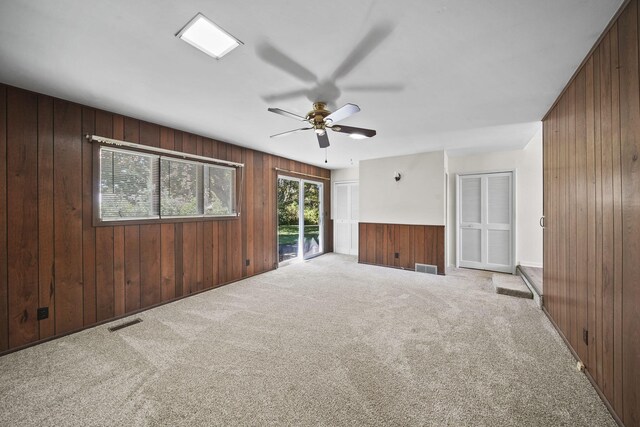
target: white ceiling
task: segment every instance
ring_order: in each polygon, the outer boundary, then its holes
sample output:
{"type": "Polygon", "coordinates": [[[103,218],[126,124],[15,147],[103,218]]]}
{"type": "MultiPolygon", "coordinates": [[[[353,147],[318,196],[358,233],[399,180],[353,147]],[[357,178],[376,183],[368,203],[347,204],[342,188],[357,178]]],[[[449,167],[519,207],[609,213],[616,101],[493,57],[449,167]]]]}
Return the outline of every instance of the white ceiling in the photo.
{"type": "Polygon", "coordinates": [[[0,0],[0,78],[1,82],[329,168],[345,167],[360,160],[445,149],[451,154],[522,148],[532,138],[543,116],[624,0],[394,0],[363,0],[311,2],[284,0],[259,1],[163,0],[58,0],[54,1],[0,0]],[[378,136],[360,142],[332,132],[327,163],[312,131],[272,140],[269,135],[298,127],[301,123],[266,111],[269,105],[304,115],[312,106],[304,94],[285,99],[274,99],[272,95],[304,89],[339,106],[351,101],[363,110],[342,122],[347,125],[377,129],[378,136]],[[245,43],[218,62],[173,36],[199,11],[245,43]],[[341,70],[335,84],[341,94],[324,82],[341,70]],[[377,84],[379,91],[365,90],[377,84]]]}

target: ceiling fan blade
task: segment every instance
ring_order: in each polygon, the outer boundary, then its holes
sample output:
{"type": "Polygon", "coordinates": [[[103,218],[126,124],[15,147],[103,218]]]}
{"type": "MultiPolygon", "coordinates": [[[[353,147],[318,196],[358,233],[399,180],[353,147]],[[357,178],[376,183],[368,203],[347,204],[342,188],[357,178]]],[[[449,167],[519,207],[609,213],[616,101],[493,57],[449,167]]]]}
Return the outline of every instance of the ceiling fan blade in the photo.
{"type": "Polygon", "coordinates": [[[304,121],[308,120],[305,117],[283,110],[279,108],[268,108],[268,111],[281,115],[292,118],[298,120],[304,121]]]}
{"type": "Polygon", "coordinates": [[[372,28],[367,34],[349,54],[345,59],[338,67],[331,76],[331,80],[339,79],[345,76],[350,72],[363,60],[379,45],[386,39],[393,29],[392,25],[384,22],[383,24],[379,24],[372,28]]]}
{"type": "Polygon", "coordinates": [[[372,84],[352,85],[346,86],[342,89],[350,91],[375,92],[387,92],[404,91],[405,86],[401,84],[395,84],[391,83],[389,84],[372,84]]]}
{"type": "Polygon", "coordinates": [[[324,134],[317,134],[317,138],[319,143],[320,148],[326,148],[330,145],[328,137],[327,132],[322,133],[324,134]]]}
{"type": "Polygon", "coordinates": [[[360,109],[357,105],[348,103],[341,107],[337,110],[325,117],[325,121],[332,123],[336,123],[360,111],[360,109]]]}
{"type": "Polygon", "coordinates": [[[275,47],[265,42],[256,49],[258,55],[261,59],[270,64],[295,77],[304,82],[316,82],[317,78],[315,74],[300,64],[283,53],[275,47]]]}
{"type": "Polygon", "coordinates": [[[301,128],[288,131],[276,134],[270,136],[270,138],[280,137],[284,136],[300,131],[314,129],[311,127],[307,127],[305,128],[301,128]]]}
{"type": "Polygon", "coordinates": [[[369,138],[374,136],[377,134],[375,130],[355,127],[345,126],[341,125],[337,125],[330,128],[334,131],[348,134],[360,136],[364,138],[369,138]]]}
{"type": "Polygon", "coordinates": [[[307,96],[309,91],[306,89],[299,89],[295,90],[274,94],[271,94],[262,96],[262,99],[267,102],[273,102],[290,99],[295,98],[301,96],[307,96]]]}

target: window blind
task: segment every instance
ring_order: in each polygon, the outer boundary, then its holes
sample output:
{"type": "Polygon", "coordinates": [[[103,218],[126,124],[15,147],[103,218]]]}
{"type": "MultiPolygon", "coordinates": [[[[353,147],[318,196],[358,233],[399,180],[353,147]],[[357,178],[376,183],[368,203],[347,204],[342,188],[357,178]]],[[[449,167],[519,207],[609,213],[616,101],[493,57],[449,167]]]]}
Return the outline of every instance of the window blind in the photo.
{"type": "Polygon", "coordinates": [[[100,152],[100,212],[102,220],[137,219],[159,218],[158,173],[158,156],[108,148],[102,148],[100,152]]]}
{"type": "Polygon", "coordinates": [[[196,216],[203,214],[203,202],[202,198],[203,176],[203,164],[195,162],[163,157],[161,157],[161,216],[173,217],[196,216]]]}

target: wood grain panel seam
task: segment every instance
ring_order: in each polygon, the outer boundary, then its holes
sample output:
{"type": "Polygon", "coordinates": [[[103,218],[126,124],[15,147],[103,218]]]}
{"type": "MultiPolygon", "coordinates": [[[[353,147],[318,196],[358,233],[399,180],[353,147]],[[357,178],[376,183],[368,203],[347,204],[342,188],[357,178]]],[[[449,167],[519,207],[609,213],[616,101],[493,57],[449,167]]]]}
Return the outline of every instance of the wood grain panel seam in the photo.
{"type": "MultiPolygon", "coordinates": [[[[98,319],[98,297],[97,274],[97,267],[98,263],[97,250],[97,237],[96,232],[94,227],[94,249],[93,253],[94,261],[94,282],[95,290],[94,295],[96,310],[96,323],[98,319]]],[[[90,163],[92,166],[92,170],[90,171],[91,179],[91,209],[94,209],[93,178],[94,174],[93,167],[93,161],[90,163]]],[[[97,111],[94,111],[93,118],[93,128],[95,131],[97,124],[97,111]]],[[[93,160],[94,153],[92,151],[91,155],[93,160]]],[[[91,216],[93,219],[93,211],[91,216]]],[[[91,224],[92,229],[94,224],[91,224]]]]}
{"type": "MultiPolygon", "coordinates": [[[[142,264],[141,247],[140,243],[141,239],[141,226],[139,225],[135,227],[137,227],[137,238],[138,250],[137,248],[138,255],[137,259],[138,267],[137,266],[138,274],[138,308],[141,308],[143,303],[142,288],[142,279],[141,275],[142,271],[142,264]]],[[[137,135],[136,142],[141,143],[141,120],[136,120],[136,131],[137,135]]]]}
{"type": "MultiPolygon", "coordinates": [[[[85,268],[84,259],[84,252],[86,243],[84,237],[84,212],[81,212],[81,232],[82,236],[81,240],[80,251],[83,256],[81,263],[81,267],[82,289],[83,312],[82,314],[83,324],[84,326],[85,313],[86,309],[84,301],[85,301],[86,283],[84,272],[85,268]]],[[[81,145],[80,156],[81,154],[80,169],[81,195],[80,204],[82,211],[83,205],[83,196],[82,191],[83,179],[85,172],[82,146],[81,145]]],[[[83,137],[82,134],[83,129],[82,128],[84,120],[83,116],[84,114],[81,108],[80,117],[80,134],[81,142],[83,137]]]]}
{"type": "MultiPolygon", "coordinates": [[[[37,236],[38,234],[38,258],[38,266],[39,268],[40,253],[40,217],[39,212],[36,216],[36,228],[38,231],[37,236]]],[[[40,156],[36,154],[36,183],[39,184],[40,172],[40,156]]],[[[40,142],[40,126],[36,126],[36,153],[38,153],[40,142]]],[[[36,107],[36,124],[40,124],[40,109],[36,107]]],[[[38,268],[37,276],[38,290],[38,295],[40,295],[40,269],[38,268]]],[[[39,202],[40,200],[40,187],[38,184],[36,187],[36,201],[39,202]]],[[[41,327],[40,321],[37,321],[38,338],[42,337],[41,336],[41,327]]],[[[40,302],[38,300],[38,307],[40,306],[40,302]]],[[[36,101],[37,106],[39,95],[36,101]]],[[[35,204],[39,209],[38,203],[35,204]]]]}
{"type": "MultiPolygon", "coordinates": [[[[52,207],[52,235],[54,244],[52,246],[52,257],[53,263],[52,267],[53,273],[53,284],[54,302],[56,297],[57,284],[56,265],[56,243],[55,245],[57,231],[56,222],[55,195],[55,184],[52,190],[53,190],[54,203],[52,207]]],[[[53,176],[55,177],[56,154],[55,143],[56,132],[55,119],[56,110],[55,106],[56,104],[54,99],[52,102],[52,143],[53,147],[52,152],[53,176]]],[[[53,318],[54,328],[54,334],[57,334],[58,328],[58,315],[54,314],[53,318]]]]}
{"type": "Polygon", "coordinates": [[[8,193],[7,189],[8,177],[8,161],[7,157],[8,143],[8,130],[9,126],[8,121],[8,88],[3,85],[4,97],[4,118],[0,119],[4,121],[5,126],[4,131],[4,145],[3,149],[4,167],[4,175],[3,180],[4,186],[2,195],[5,208],[3,215],[4,226],[3,235],[4,242],[0,242],[4,247],[4,255],[6,258],[2,266],[4,270],[3,279],[5,288],[4,293],[4,301],[0,301],[4,306],[4,314],[0,322],[4,323],[5,327],[5,331],[1,333],[2,339],[0,342],[0,348],[5,345],[1,342],[6,339],[6,349],[10,348],[9,335],[9,305],[8,266],[8,249],[6,245],[8,245],[8,193]]]}

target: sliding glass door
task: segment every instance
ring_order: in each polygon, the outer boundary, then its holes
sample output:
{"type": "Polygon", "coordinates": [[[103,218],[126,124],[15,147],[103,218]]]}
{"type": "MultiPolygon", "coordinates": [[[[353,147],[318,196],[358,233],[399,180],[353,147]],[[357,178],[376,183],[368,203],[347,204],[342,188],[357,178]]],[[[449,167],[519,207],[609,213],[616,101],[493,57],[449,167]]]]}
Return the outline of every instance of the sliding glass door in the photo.
{"type": "Polygon", "coordinates": [[[299,233],[300,213],[300,181],[282,177],[278,177],[278,183],[277,200],[278,206],[278,239],[279,261],[280,263],[298,258],[300,245],[299,233]]]}
{"type": "Polygon", "coordinates": [[[303,224],[303,228],[301,232],[303,257],[308,258],[321,253],[322,252],[321,241],[321,204],[322,184],[308,181],[303,181],[303,193],[302,198],[303,202],[301,208],[303,224]]]}
{"type": "Polygon", "coordinates": [[[322,183],[295,178],[278,176],[278,240],[279,262],[283,263],[295,260],[308,259],[323,252],[323,232],[322,201],[323,187],[322,183]]]}

